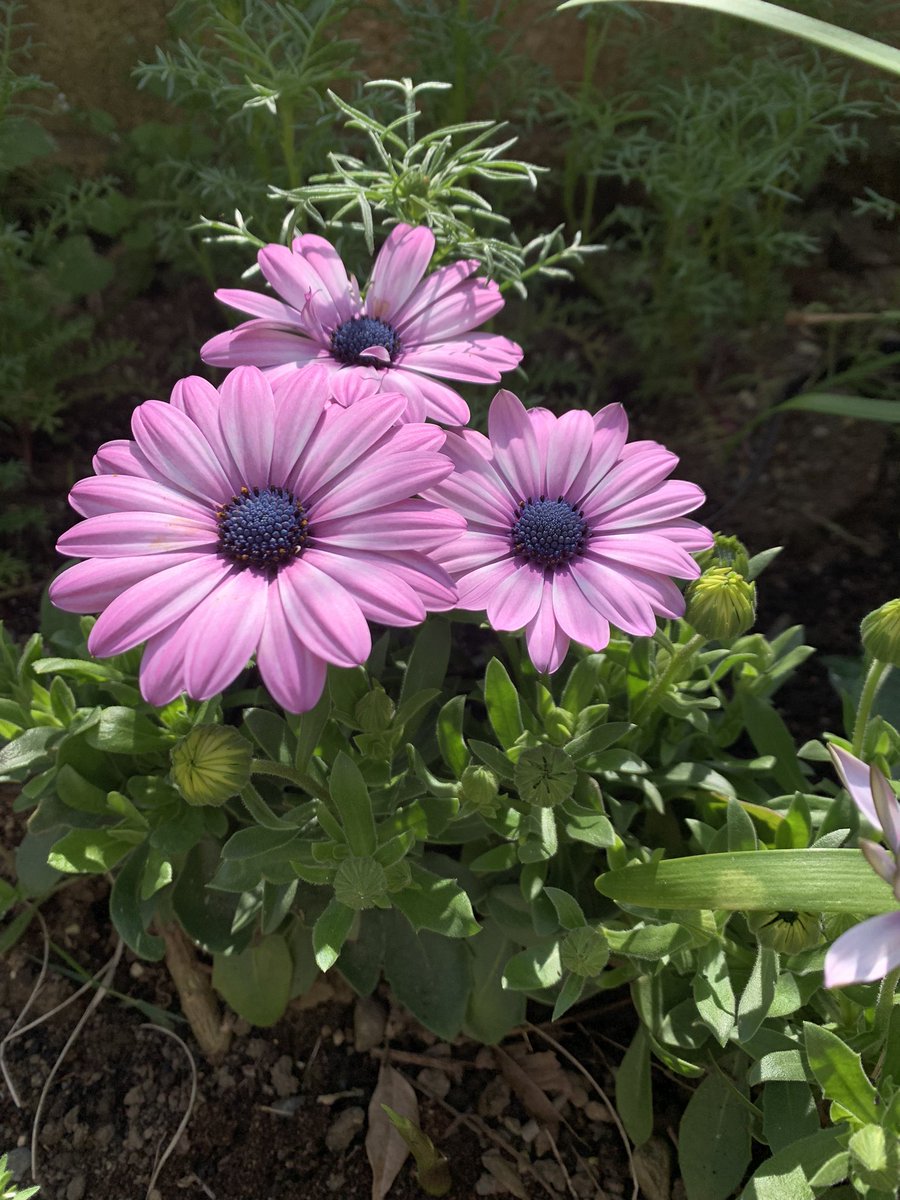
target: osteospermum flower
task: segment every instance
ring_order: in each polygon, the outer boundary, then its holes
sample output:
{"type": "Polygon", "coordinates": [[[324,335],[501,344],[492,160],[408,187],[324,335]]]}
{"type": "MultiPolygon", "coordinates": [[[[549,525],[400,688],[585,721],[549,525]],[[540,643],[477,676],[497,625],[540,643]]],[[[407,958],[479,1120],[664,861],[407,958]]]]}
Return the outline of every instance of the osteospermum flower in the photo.
{"type": "MultiPolygon", "coordinates": [[[[896,899],[900,902],[900,802],[883,773],[876,767],[871,767],[843,749],[830,744],[828,748],[842,782],[864,819],[872,826],[881,830],[888,848],[861,837],[858,844],[869,864],[892,889],[896,899]]],[[[825,963],[824,980],[827,987],[834,987],[880,979],[900,964],[900,909],[867,919],[841,935],[828,950],[825,963]]]]}
{"type": "Polygon", "coordinates": [[[670,577],[694,578],[700,570],[689,552],[704,549],[713,541],[708,530],[683,516],[703,503],[704,494],[695,484],[667,479],[678,458],[654,441],[627,443],[627,420],[621,405],[611,404],[594,416],[575,409],[558,418],[544,409],[527,410],[513,394],[501,390],[490,405],[489,439],[471,431],[449,434],[444,448],[457,470],[428,494],[465,515],[469,531],[437,553],[439,560],[457,581],[460,608],[486,612],[491,626],[505,632],[524,628],[530,657],[539,671],[554,672],[562,662],[572,639],[596,651],[608,644],[611,624],[633,635],[652,635],[657,615],[676,617],[684,613],[684,598],[670,577]]]}
{"type": "Polygon", "coordinates": [[[89,650],[102,658],[146,642],[139,681],[148,702],[162,706],[183,692],[205,700],[230,684],[254,654],[265,684],[277,701],[294,712],[308,710],[322,693],[327,663],[350,667],[364,662],[372,647],[367,618],[389,625],[417,625],[429,610],[452,607],[456,595],[449,577],[426,556],[436,543],[457,536],[463,519],[415,494],[443,478],[452,467],[439,451],[445,435],[437,426],[396,423],[406,398],[390,393],[362,400],[352,408],[326,407],[327,380],[313,375],[276,398],[264,376],[255,367],[232,371],[219,390],[196,376],[179,382],[169,404],[149,400],[137,408],[132,419],[133,440],[106,443],[94,459],[96,476],[77,482],[69,496],[73,506],[85,519],[58,540],[61,553],[86,559],[62,573],[51,586],[51,600],[66,611],[101,614],[89,635],[89,650]]]}
{"type": "Polygon", "coordinates": [[[272,243],[258,253],[260,272],[281,299],[242,289],[220,289],[215,295],[227,305],[256,318],[207,341],[200,352],[205,362],[219,366],[257,365],[273,380],[306,372],[316,362],[329,371],[331,392],[338,403],[348,405],[358,396],[361,382],[368,388],[404,393],[410,403],[406,419],[420,420],[426,417],[447,424],[466,424],[470,415],[465,401],[443,379],[491,384],[519,364],[523,353],[518,345],[504,337],[474,331],[504,306],[497,284],[476,276],[477,260],[458,261],[425,275],[436,242],[429,228],[397,225],[378,253],[364,300],[334,247],[322,237],[308,234],[295,238],[292,249],[272,243]]]}

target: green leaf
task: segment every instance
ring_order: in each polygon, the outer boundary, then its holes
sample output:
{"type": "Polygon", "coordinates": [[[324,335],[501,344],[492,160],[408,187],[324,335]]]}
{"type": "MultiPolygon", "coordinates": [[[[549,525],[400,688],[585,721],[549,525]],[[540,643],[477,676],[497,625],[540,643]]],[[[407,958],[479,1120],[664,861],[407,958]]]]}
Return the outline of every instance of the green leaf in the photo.
{"type": "Polygon", "coordinates": [[[55,152],[57,145],[53,137],[39,124],[30,118],[23,116],[5,115],[0,122],[0,163],[4,172],[10,172],[27,165],[35,159],[55,152]]]}
{"type": "Polygon", "coordinates": [[[565,929],[570,930],[582,926],[586,923],[583,911],[576,899],[564,890],[554,887],[544,887],[544,893],[550,900],[554,907],[561,926],[565,929]]]}
{"type": "Polygon", "coordinates": [[[516,947],[494,920],[489,919],[484,922],[481,932],[466,943],[470,956],[472,983],[466,1011],[465,1030],[468,1035],[485,1044],[496,1044],[525,1019],[526,997],[522,992],[511,993],[502,986],[503,969],[516,947]]]}
{"type": "Polygon", "coordinates": [[[48,764],[50,743],[59,737],[62,731],[53,727],[38,727],[29,729],[0,749],[0,779],[8,780],[14,778],[13,773],[29,769],[35,774],[39,766],[48,764]]]}
{"type": "Polygon", "coordinates": [[[604,667],[604,654],[594,653],[587,656],[574,665],[567,680],[561,699],[561,707],[576,717],[592,704],[597,694],[604,667]]]}
{"type": "MultiPolygon", "coordinates": [[[[802,38],[813,43],[849,56],[894,74],[900,74],[900,50],[826,22],[783,8],[766,0],[656,0],[665,3],[693,7],[742,18],[775,30],[802,38]]],[[[559,8],[564,9],[590,3],[604,2],[604,0],[567,0],[559,8]]]]}
{"type": "Polygon", "coordinates": [[[408,1008],[418,1020],[444,1040],[451,1041],[458,1035],[464,1023],[471,984],[468,943],[425,931],[416,934],[406,919],[398,912],[383,913],[385,929],[384,973],[398,1000],[408,1008]]]}
{"type": "Polygon", "coordinates": [[[604,927],[603,931],[608,940],[611,952],[640,959],[658,960],[692,944],[695,938],[690,930],[677,923],[667,923],[659,925],[647,925],[631,930],[618,930],[604,927]]]}
{"type": "Polygon", "coordinates": [[[776,759],[773,773],[779,785],[789,792],[806,791],[807,781],[799,766],[795,744],[785,723],[770,702],[745,692],[740,700],[746,727],[752,741],[759,754],[773,754],[776,759]]]}
{"type": "Polygon", "coordinates": [[[594,755],[602,752],[612,745],[626,734],[634,726],[628,722],[609,722],[597,726],[585,733],[569,741],[564,748],[571,758],[577,762],[582,762],[594,755]]]}
{"type": "Polygon", "coordinates": [[[317,965],[322,972],[326,971],[337,962],[342,947],[351,929],[355,915],[354,910],[333,898],[315,923],[313,934],[313,943],[317,965]]]}
{"type": "Polygon", "coordinates": [[[580,999],[587,981],[583,976],[568,974],[564,980],[556,1000],[552,1013],[552,1020],[556,1021],[561,1017],[580,999]]]}
{"type": "Polygon", "coordinates": [[[155,753],[166,749],[172,739],[144,715],[130,708],[118,706],[112,706],[102,710],[99,722],[86,735],[88,744],[97,749],[110,753],[135,754],[155,753]]]}
{"type": "Polygon", "coordinates": [[[650,1066],[650,1049],[645,1028],[640,1025],[631,1042],[615,1075],[615,1092],[616,1108],[628,1135],[637,1147],[647,1141],[653,1132],[653,1114],[652,1081],[650,1066]]]}
{"type": "Polygon", "coordinates": [[[503,975],[503,987],[513,991],[536,991],[554,986],[560,981],[562,974],[559,943],[555,939],[550,942],[543,942],[536,946],[525,949],[514,955],[506,964],[503,975]]]}
{"type": "Polygon", "coordinates": [[[415,930],[427,929],[451,938],[469,937],[479,932],[480,927],[475,919],[470,900],[466,892],[454,880],[441,877],[411,862],[410,866],[412,885],[391,894],[391,901],[396,908],[403,912],[415,930]]]}
{"type": "Polygon", "coordinates": [[[721,946],[714,941],[697,948],[697,969],[692,986],[694,999],[700,1016],[723,1047],[727,1044],[735,1027],[736,1013],[736,1000],[729,972],[728,960],[721,946]]]}
{"type": "MultiPolygon", "coordinates": [[[[407,664],[399,699],[398,708],[419,692],[441,688],[448,667],[450,650],[450,623],[445,619],[432,614],[419,629],[407,664]]],[[[419,718],[407,724],[406,734],[411,735],[421,719],[421,712],[419,718]]]]}
{"type": "Polygon", "coordinates": [[[860,1123],[879,1124],[876,1091],[866,1075],[859,1055],[830,1030],[805,1022],[803,1027],[805,1047],[809,1066],[827,1098],[853,1114],[860,1123]]]}
{"type": "Polygon", "coordinates": [[[74,829],[54,843],[48,858],[49,865],[57,870],[68,873],[88,873],[101,874],[111,869],[129,852],[136,843],[143,840],[143,834],[136,831],[117,829],[80,829],[74,829]]]}
{"type": "Polygon", "coordinates": [[[806,1082],[784,1082],[773,1080],[765,1084],[762,1095],[763,1121],[763,1133],[774,1155],[787,1148],[794,1142],[817,1132],[819,1128],[819,1119],[812,1090],[806,1082]]]}
{"type": "Polygon", "coordinates": [[[679,1126],[678,1151],[679,1164],[688,1200],[726,1200],[740,1183],[751,1159],[750,1112],[737,1093],[737,1086],[715,1072],[703,1080],[688,1103],[679,1126]]]}
{"type": "Polygon", "coordinates": [[[288,1004],[293,971],[293,960],[285,938],[277,934],[271,934],[236,954],[214,954],[212,984],[235,1012],[253,1025],[265,1027],[275,1024],[283,1014],[288,1004]]]}
{"type": "Polygon", "coordinates": [[[244,725],[246,730],[271,760],[289,767],[294,764],[297,747],[296,739],[289,729],[285,720],[274,712],[259,708],[249,708],[244,713],[244,725]]]}
{"type": "MultiPolygon", "coordinates": [[[[759,1166],[740,1196],[740,1200],[814,1200],[815,1193],[809,1181],[823,1165],[833,1160],[843,1149],[842,1134],[837,1128],[829,1128],[792,1142],[759,1166]]],[[[839,1174],[832,1182],[837,1182],[844,1176],[839,1174]]]]}
{"type": "Polygon", "coordinates": [[[484,686],[485,700],[491,725],[501,746],[505,749],[510,749],[524,732],[524,727],[518,693],[503,664],[497,658],[492,658],[486,669],[484,686]]]}
{"type": "Polygon", "coordinates": [[[806,1082],[809,1074],[804,1063],[803,1057],[799,1049],[774,1050],[762,1055],[758,1061],[751,1068],[748,1075],[748,1081],[752,1086],[762,1082],[777,1082],[781,1083],[798,1082],[806,1082]]]}
{"type": "Polygon", "coordinates": [[[768,1015],[774,999],[778,976],[778,956],[775,951],[768,947],[760,945],[757,950],[757,954],[752,971],[738,1003],[737,1014],[738,1040],[743,1043],[751,1038],[768,1015]]]}
{"type": "Polygon", "coordinates": [[[428,1195],[440,1197],[446,1195],[450,1191],[452,1184],[448,1161],[444,1155],[438,1151],[431,1140],[412,1120],[399,1114],[386,1104],[380,1105],[387,1115],[391,1123],[414,1156],[419,1187],[428,1195]]]}
{"type": "Polygon", "coordinates": [[[210,839],[198,843],[191,848],[179,872],[171,894],[173,912],[189,937],[208,952],[237,953],[247,945],[252,933],[250,926],[235,932],[234,927],[240,895],[208,886],[220,864],[219,845],[210,839]]]}
{"type": "Polygon", "coordinates": [[[896,423],[900,422],[900,401],[822,393],[807,393],[793,398],[778,405],[777,410],[798,410],[857,419],[896,423]]]}
{"type": "Polygon", "coordinates": [[[840,849],[802,849],[701,855],[630,866],[602,874],[595,883],[598,891],[621,904],[664,909],[710,909],[760,911],[843,912],[870,915],[897,910],[890,888],[872,871],[859,851],[840,849]]]}
{"type": "Polygon", "coordinates": [[[465,743],[463,732],[466,698],[462,695],[456,695],[440,709],[437,721],[437,737],[442,758],[447,766],[457,779],[461,778],[464,770],[469,764],[471,757],[465,743]]]}
{"type": "Polygon", "coordinates": [[[56,245],[48,274],[54,284],[73,299],[99,291],[109,283],[115,273],[112,263],[97,253],[90,238],[84,234],[71,234],[56,245]]]}
{"type": "Polygon", "coordinates": [[[733,852],[744,852],[753,851],[758,848],[758,840],[753,822],[739,801],[730,797],[727,802],[726,815],[726,827],[727,849],[733,852]]]}
{"type": "Polygon", "coordinates": [[[156,904],[151,900],[144,900],[141,895],[141,888],[148,856],[149,847],[145,844],[136,848],[117,873],[110,895],[109,908],[113,924],[127,946],[142,958],[157,962],[163,958],[165,951],[165,944],[162,938],[152,934],[148,930],[155,913],[156,904]]]}
{"type": "Polygon", "coordinates": [[[338,812],[347,841],[353,854],[359,857],[373,856],[377,846],[377,838],[369,793],[364,779],[358,767],[348,755],[341,751],[337,756],[332,769],[330,784],[331,797],[338,812]]]}

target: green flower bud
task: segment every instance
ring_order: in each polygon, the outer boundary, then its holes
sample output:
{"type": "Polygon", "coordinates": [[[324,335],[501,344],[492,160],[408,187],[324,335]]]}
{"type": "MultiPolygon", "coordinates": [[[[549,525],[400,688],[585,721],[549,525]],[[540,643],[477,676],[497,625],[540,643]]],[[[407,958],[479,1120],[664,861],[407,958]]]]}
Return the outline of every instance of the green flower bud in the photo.
{"type": "Polygon", "coordinates": [[[566,801],[572,796],[577,778],[577,768],[567,753],[559,747],[545,745],[524,750],[520,756],[514,770],[514,779],[519,795],[523,801],[543,807],[554,807],[566,801]]]}
{"type": "Polygon", "coordinates": [[[583,978],[589,978],[598,975],[606,964],[609,957],[609,946],[602,931],[589,925],[570,930],[562,942],[560,949],[560,959],[563,969],[583,978]]]}
{"type": "Polygon", "coordinates": [[[376,685],[372,691],[368,692],[357,702],[354,712],[354,716],[364,733],[374,734],[386,731],[392,723],[395,713],[395,707],[391,699],[380,685],[376,685]]]}
{"type": "Polygon", "coordinates": [[[360,910],[374,907],[384,900],[388,889],[388,880],[384,868],[372,858],[356,857],[348,857],[341,862],[337,870],[333,883],[336,900],[355,910],[360,910]]]}
{"type": "Polygon", "coordinates": [[[707,639],[729,642],[747,631],[755,621],[756,587],[735,570],[727,567],[715,567],[708,570],[698,579],[689,584],[686,593],[685,621],[707,639]]]}
{"type": "Polygon", "coordinates": [[[795,954],[816,946],[822,940],[821,917],[815,913],[788,911],[749,913],[747,919],[749,928],[755,933],[760,944],[785,954],[795,954]]]}
{"type": "Polygon", "coordinates": [[[253,754],[251,744],[231,726],[212,724],[196,726],[174,746],[171,752],[171,778],[185,800],[193,806],[219,806],[238,793],[249,782],[253,754]]]}
{"type": "Polygon", "coordinates": [[[492,816],[498,806],[496,802],[499,792],[499,782],[495,773],[486,766],[471,765],[465,768],[461,778],[459,796],[460,800],[476,811],[492,816]]]}
{"type": "Polygon", "coordinates": [[[749,555],[743,543],[736,536],[715,532],[713,546],[695,556],[698,563],[703,571],[718,567],[728,567],[746,578],[749,572],[749,555]]]}
{"type": "Polygon", "coordinates": [[[861,639],[866,652],[879,661],[895,666],[900,666],[900,599],[892,599],[864,617],[861,624],[861,639]]]}

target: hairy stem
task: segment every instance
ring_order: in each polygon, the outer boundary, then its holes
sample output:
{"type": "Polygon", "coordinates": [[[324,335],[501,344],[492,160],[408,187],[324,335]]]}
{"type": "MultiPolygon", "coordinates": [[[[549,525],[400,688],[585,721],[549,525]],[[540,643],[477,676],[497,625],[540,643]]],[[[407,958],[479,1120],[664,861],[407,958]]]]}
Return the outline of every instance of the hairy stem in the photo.
{"type": "Polygon", "coordinates": [[[869,668],[863,687],[855,719],[852,740],[852,753],[859,758],[862,751],[871,710],[878,691],[890,670],[890,665],[877,659],[873,659],[869,668]]]}

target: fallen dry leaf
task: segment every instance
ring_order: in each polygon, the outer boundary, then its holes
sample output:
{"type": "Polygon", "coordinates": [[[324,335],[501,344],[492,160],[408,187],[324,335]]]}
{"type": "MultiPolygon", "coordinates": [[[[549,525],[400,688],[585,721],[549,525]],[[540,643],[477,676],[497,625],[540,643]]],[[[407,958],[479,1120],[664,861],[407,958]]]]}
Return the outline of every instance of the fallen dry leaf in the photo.
{"type": "Polygon", "coordinates": [[[635,1175],[641,1190],[641,1194],[648,1200],[670,1200],[671,1187],[672,1156],[669,1142],[658,1136],[653,1136],[646,1142],[635,1148],[633,1157],[635,1175]]]}
{"type": "Polygon", "coordinates": [[[502,1185],[505,1189],[519,1200],[528,1200],[528,1193],[521,1182],[519,1175],[515,1167],[497,1151],[489,1150],[482,1155],[481,1159],[482,1163],[492,1178],[502,1185]]]}
{"type": "Polygon", "coordinates": [[[560,1115],[546,1093],[512,1057],[499,1047],[494,1047],[493,1052],[503,1075],[516,1095],[530,1114],[545,1125],[555,1139],[559,1133],[560,1115]]]}
{"type": "Polygon", "coordinates": [[[368,1160],[373,1173],[371,1200],[384,1200],[409,1153],[409,1149],[382,1108],[384,1104],[417,1125],[419,1121],[418,1103],[415,1091],[406,1078],[387,1063],[383,1063],[380,1069],[378,1081],[370,1101],[368,1111],[368,1130],[365,1144],[368,1160]]]}

